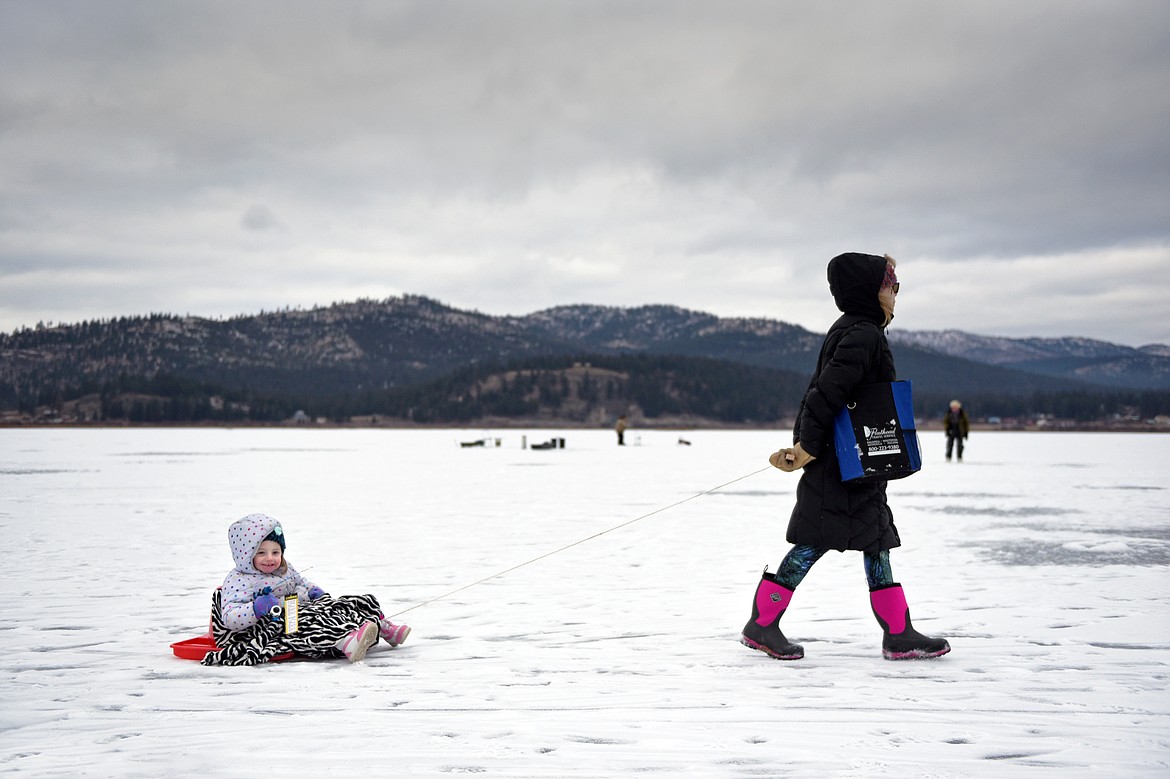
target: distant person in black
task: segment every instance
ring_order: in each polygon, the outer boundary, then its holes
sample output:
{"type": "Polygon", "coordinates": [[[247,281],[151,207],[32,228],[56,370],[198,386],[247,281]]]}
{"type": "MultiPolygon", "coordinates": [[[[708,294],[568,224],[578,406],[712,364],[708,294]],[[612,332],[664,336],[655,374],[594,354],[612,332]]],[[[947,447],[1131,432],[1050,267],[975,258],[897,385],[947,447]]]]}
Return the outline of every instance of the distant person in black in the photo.
{"type": "Polygon", "coordinates": [[[624,445],[624,433],[627,428],[627,415],[624,414],[619,417],[615,426],[615,431],[617,435],[617,439],[618,445],[624,445]]]}
{"type": "Polygon", "coordinates": [[[944,418],[944,429],[947,438],[946,451],[946,458],[949,462],[952,458],[952,453],[957,443],[957,460],[962,461],[965,440],[968,436],[969,428],[969,421],[966,412],[962,407],[960,401],[956,399],[951,401],[947,412],[944,418]]]}

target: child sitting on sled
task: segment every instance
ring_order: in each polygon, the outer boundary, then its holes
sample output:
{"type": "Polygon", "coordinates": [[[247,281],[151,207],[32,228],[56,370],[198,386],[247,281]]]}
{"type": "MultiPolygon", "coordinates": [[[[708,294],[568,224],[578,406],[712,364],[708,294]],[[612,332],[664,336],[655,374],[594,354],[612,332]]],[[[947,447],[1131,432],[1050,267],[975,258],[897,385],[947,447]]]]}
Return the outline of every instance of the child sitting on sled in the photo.
{"type": "Polygon", "coordinates": [[[353,662],[361,661],[369,648],[381,638],[395,648],[407,638],[411,628],[386,620],[374,595],[331,596],[292,567],[284,557],[286,539],[279,521],[267,515],[254,512],[231,524],[228,535],[235,566],[213,598],[212,617],[213,636],[219,649],[204,656],[203,665],[254,665],[290,652],[312,658],[343,655],[353,662]],[[283,612],[295,612],[295,619],[283,612]]]}

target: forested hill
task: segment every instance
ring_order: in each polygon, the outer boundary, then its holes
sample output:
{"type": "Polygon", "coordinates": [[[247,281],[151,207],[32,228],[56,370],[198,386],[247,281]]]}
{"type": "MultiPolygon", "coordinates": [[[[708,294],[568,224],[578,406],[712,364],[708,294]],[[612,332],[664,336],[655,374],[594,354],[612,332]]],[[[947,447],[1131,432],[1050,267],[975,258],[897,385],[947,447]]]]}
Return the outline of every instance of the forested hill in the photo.
{"type": "MultiPolygon", "coordinates": [[[[168,414],[183,420],[206,406],[221,416],[246,408],[248,418],[275,418],[296,406],[328,416],[390,412],[405,397],[415,397],[414,410],[437,421],[466,417],[490,376],[554,371],[559,390],[573,396],[580,382],[569,372],[575,363],[601,364],[615,358],[674,358],[662,363],[632,360],[605,368],[626,378],[613,384],[612,393],[641,392],[640,399],[624,396],[643,413],[660,406],[646,394],[655,381],[669,388],[680,414],[727,421],[730,415],[759,421],[770,414],[783,414],[803,389],[788,382],[806,383],[823,335],[777,320],[724,318],[670,306],[636,307],[564,306],[517,317],[501,317],[455,309],[423,296],[403,296],[380,301],[364,300],[308,310],[287,310],[221,320],[158,314],[22,330],[0,336],[0,410],[40,413],[86,397],[93,416],[126,410],[133,403],[171,400],[168,414]],[[753,386],[760,380],[775,381],[786,395],[771,407],[746,405],[734,414],[716,402],[712,387],[753,386]],[[440,414],[432,407],[443,392],[454,398],[440,414]]],[[[968,336],[979,348],[963,349],[961,333],[946,337],[890,332],[901,376],[914,379],[917,395],[933,407],[951,396],[999,398],[1015,410],[1021,399],[1069,393],[1149,405],[1150,390],[1170,388],[1170,358],[1153,348],[1138,350],[1081,339],[1020,341],[968,336]]],[[[539,410],[512,402],[521,396],[510,381],[504,405],[520,416],[551,416],[554,393],[547,386],[536,394],[539,410]]]]}

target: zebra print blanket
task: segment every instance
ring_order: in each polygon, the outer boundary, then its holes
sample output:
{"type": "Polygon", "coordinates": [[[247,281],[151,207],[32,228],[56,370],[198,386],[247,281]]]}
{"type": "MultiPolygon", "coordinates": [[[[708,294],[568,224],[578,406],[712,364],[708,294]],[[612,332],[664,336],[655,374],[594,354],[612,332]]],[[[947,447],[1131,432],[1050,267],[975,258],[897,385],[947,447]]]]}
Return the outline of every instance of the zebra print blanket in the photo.
{"type": "Polygon", "coordinates": [[[343,657],[333,646],[340,640],[363,623],[369,621],[377,622],[381,614],[379,603],[373,595],[337,596],[324,595],[314,601],[305,603],[299,607],[299,629],[295,634],[285,635],[282,621],[262,619],[255,625],[240,631],[231,631],[224,626],[221,616],[221,592],[217,589],[213,595],[212,612],[212,631],[218,650],[208,653],[201,662],[205,665],[241,666],[264,663],[279,655],[291,652],[306,658],[343,657]]]}

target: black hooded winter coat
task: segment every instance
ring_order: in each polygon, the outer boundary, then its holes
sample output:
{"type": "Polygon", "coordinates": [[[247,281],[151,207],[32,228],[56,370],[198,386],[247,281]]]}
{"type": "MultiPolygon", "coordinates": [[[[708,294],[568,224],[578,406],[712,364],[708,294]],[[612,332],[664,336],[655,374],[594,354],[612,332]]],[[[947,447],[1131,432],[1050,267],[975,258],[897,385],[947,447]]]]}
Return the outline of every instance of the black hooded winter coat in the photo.
{"type": "Polygon", "coordinates": [[[804,467],[797,489],[796,503],[787,528],[787,542],[827,548],[875,553],[901,545],[886,498],[886,483],[843,484],[832,438],[833,420],[857,386],[896,380],[894,361],[884,332],[885,316],[877,299],[887,264],[885,257],[850,252],[833,258],[827,267],[830,290],[843,315],[831,326],[822,345],[814,374],[800,406],[794,429],[794,439],[815,459],[804,467]]]}

